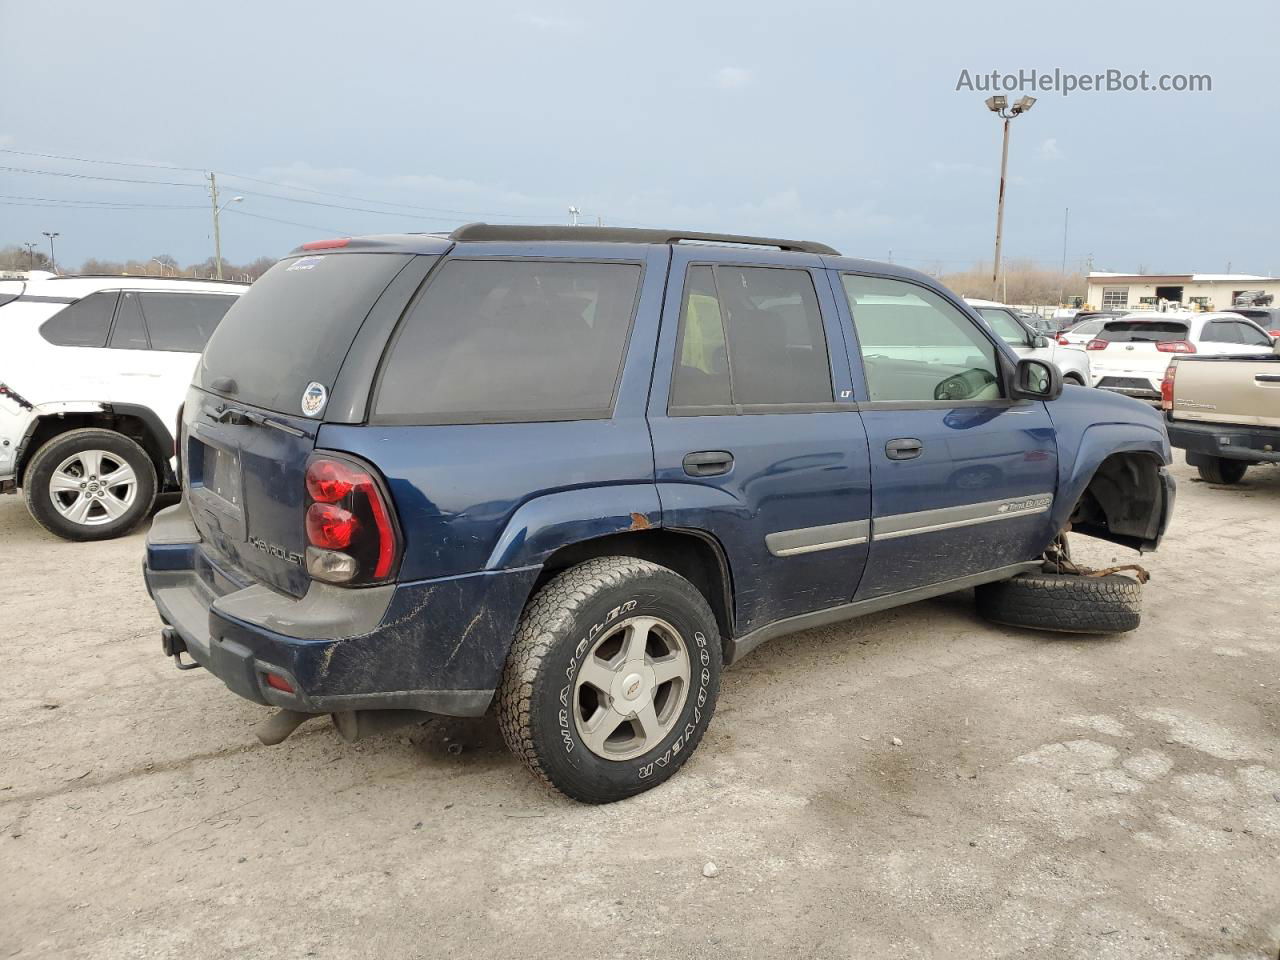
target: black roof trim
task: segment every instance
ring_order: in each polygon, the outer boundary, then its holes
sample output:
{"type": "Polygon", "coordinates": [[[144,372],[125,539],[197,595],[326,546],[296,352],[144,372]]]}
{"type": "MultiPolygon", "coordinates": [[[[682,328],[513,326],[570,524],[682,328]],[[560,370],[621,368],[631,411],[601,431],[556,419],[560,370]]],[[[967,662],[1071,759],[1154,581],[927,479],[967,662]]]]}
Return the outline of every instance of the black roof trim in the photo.
{"type": "Polygon", "coordinates": [[[455,241],[501,241],[510,242],[533,241],[604,242],[650,244],[670,244],[685,241],[777,248],[786,251],[831,255],[840,255],[833,247],[818,242],[740,235],[643,228],[626,228],[587,226],[536,225],[501,225],[482,223],[471,223],[455,229],[448,238],[455,241]]]}
{"type": "Polygon", "coordinates": [[[59,280],[83,280],[87,279],[132,280],[160,280],[196,283],[207,283],[240,286],[247,286],[251,283],[228,279],[206,279],[195,277],[173,276],[163,277],[155,276],[124,274],[61,274],[56,276],[28,282],[43,283],[59,280]]]}

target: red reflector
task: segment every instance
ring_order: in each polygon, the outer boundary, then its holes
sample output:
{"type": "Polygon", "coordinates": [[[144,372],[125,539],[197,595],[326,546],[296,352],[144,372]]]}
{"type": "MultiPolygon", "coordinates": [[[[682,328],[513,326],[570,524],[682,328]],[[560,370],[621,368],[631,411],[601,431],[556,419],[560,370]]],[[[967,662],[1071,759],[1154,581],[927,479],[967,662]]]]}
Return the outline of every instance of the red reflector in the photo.
{"type": "Polygon", "coordinates": [[[332,460],[316,460],[308,467],[305,479],[307,491],[313,500],[322,503],[333,503],[342,499],[352,492],[361,482],[369,480],[366,475],[338,461],[332,460]]]}
{"type": "Polygon", "coordinates": [[[314,503],[309,508],[306,515],[306,531],[309,542],[314,546],[329,549],[341,549],[350,545],[352,538],[359,526],[358,520],[350,511],[330,503],[314,503]]]}
{"type": "Polygon", "coordinates": [[[1089,341],[1086,346],[1086,350],[1093,351],[1106,349],[1108,345],[1108,341],[1095,338],[1089,341]]]}
{"type": "Polygon", "coordinates": [[[1196,353],[1196,349],[1193,344],[1182,340],[1157,342],[1156,345],[1157,352],[1184,354],[1192,354],[1196,353]]]}
{"type": "Polygon", "coordinates": [[[308,242],[301,245],[301,249],[306,250],[311,250],[334,249],[347,246],[351,240],[350,236],[343,238],[338,238],[308,242]]]}
{"type": "Polygon", "coordinates": [[[268,686],[286,693],[295,693],[294,689],[289,682],[279,675],[268,673],[264,674],[268,686]]]}

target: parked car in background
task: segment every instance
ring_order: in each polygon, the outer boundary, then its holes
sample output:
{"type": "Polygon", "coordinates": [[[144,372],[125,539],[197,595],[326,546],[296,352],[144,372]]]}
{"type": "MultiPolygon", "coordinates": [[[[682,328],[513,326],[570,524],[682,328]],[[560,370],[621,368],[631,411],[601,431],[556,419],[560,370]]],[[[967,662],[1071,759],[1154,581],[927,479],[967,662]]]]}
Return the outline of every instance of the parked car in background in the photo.
{"type": "Polygon", "coordinates": [[[274,744],[311,716],[330,714],[347,739],[433,715],[482,716],[493,706],[508,746],[539,778],[583,802],[617,801],[663,782],[695,751],[714,713],[722,666],[780,635],[971,587],[988,618],[1076,632],[1118,632],[1138,626],[1138,583],[1120,576],[1086,577],[1045,569],[1043,555],[1066,529],[1141,550],[1158,546],[1174,504],[1167,437],[1156,409],[1099,391],[1063,388],[1056,366],[1015,352],[951,292],[917,271],[844,257],[820,243],[656,230],[471,224],[443,237],[418,233],[309,243],[270,269],[231,310],[208,344],[181,414],[183,502],[157,513],[147,540],[144,577],[162,619],[162,651],[200,664],[242,698],[282,709],[259,730],[274,744]]]}
{"type": "Polygon", "coordinates": [[[98,540],[117,536],[137,524],[150,510],[157,492],[174,488],[177,479],[170,464],[177,413],[206,341],[232,303],[248,286],[226,282],[115,276],[36,279],[0,292],[0,491],[14,493],[21,488],[32,516],[51,532],[71,540],[98,540]]]}
{"type": "Polygon", "coordinates": [[[1280,307],[1240,306],[1231,306],[1224,311],[1242,316],[1264,329],[1274,338],[1280,338],[1280,307]]]}
{"type": "Polygon", "coordinates": [[[1087,344],[1094,386],[1149,401],[1161,400],[1161,384],[1173,356],[1194,354],[1267,356],[1272,348],[1272,337],[1254,323],[1234,313],[1169,312],[1134,312],[1120,319],[1107,321],[1087,344]]]}
{"type": "Polygon", "coordinates": [[[1213,483],[1230,484],[1241,480],[1249,466],[1264,463],[1280,463],[1280,340],[1269,354],[1246,358],[1215,356],[1174,356],[1163,383],[1162,407],[1166,412],[1171,445],[1185,450],[1188,463],[1197,468],[1202,478],[1213,483]]]}
{"type": "Polygon", "coordinates": [[[1062,331],[1073,330],[1084,323],[1097,320],[1104,320],[1118,318],[1124,315],[1130,311],[1110,310],[1093,310],[1089,311],[1080,311],[1063,326],[1062,331]]]}
{"type": "Polygon", "coordinates": [[[1053,363],[1061,372],[1065,382],[1088,387],[1091,383],[1089,359],[1085,349],[1062,343],[1027,326],[1020,312],[1006,305],[967,297],[966,301],[989,324],[995,333],[1021,357],[1032,357],[1053,363]]]}
{"type": "Polygon", "coordinates": [[[1059,344],[1084,349],[1089,341],[1095,338],[1106,322],[1106,318],[1099,318],[1085,321],[1069,328],[1062,330],[1055,338],[1059,344]]]}

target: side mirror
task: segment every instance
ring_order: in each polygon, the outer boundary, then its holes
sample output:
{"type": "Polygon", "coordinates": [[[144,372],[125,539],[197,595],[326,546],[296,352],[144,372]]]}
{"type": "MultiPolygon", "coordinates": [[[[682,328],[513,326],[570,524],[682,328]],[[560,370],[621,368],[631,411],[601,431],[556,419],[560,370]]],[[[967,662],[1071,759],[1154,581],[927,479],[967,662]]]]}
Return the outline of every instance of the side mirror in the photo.
{"type": "Polygon", "coordinates": [[[1036,335],[1033,340],[1033,347],[1036,349],[1046,349],[1049,345],[1049,340],[1043,335],[1036,335]]]}
{"type": "Polygon", "coordinates": [[[1060,396],[1063,389],[1063,381],[1061,371],[1053,364],[1037,359],[1023,358],[1016,365],[1010,394],[1012,399],[1053,400],[1060,396]]]}

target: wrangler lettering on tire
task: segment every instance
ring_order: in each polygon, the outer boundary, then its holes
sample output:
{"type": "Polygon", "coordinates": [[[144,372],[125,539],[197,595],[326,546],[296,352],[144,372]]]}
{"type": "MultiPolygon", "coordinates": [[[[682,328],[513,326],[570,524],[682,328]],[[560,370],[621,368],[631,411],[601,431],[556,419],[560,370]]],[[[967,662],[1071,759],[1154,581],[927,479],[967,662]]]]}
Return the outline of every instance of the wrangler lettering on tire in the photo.
{"type": "Polygon", "coordinates": [[[506,665],[499,695],[499,723],[508,746],[538,777],[575,800],[599,803],[616,801],[648,789],[672,775],[695,750],[714,712],[721,666],[719,631],[707,601],[690,582],[659,564],[628,557],[592,559],[557,575],[534,596],[524,613],[506,665]]]}

